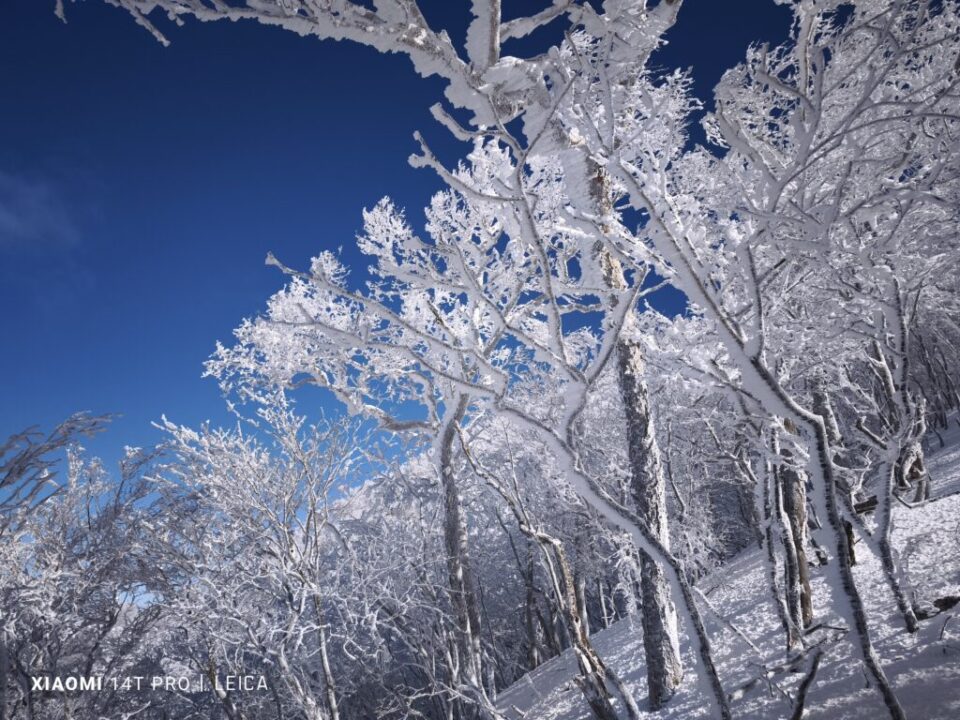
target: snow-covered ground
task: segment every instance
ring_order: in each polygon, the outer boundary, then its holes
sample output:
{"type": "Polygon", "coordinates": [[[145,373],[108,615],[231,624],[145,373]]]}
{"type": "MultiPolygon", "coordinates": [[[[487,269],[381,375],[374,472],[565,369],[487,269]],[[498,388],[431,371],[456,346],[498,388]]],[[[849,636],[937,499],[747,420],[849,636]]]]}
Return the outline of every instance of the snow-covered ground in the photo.
{"type": "MultiPolygon", "coordinates": [[[[801,662],[793,672],[782,668],[785,659],[783,637],[765,581],[765,571],[759,551],[748,551],[699,584],[714,609],[701,602],[700,608],[709,629],[725,687],[733,696],[733,711],[736,718],[789,718],[793,711],[792,700],[807,668],[801,662]],[[732,623],[750,642],[731,629],[732,623]]],[[[960,605],[922,621],[917,635],[906,634],[876,558],[858,544],[857,584],[870,612],[872,636],[884,668],[911,720],[955,720],[960,718],[960,617],[960,605]]],[[[912,509],[898,504],[894,511],[894,543],[920,606],[930,607],[935,598],[960,595],[960,427],[954,417],[943,450],[935,438],[928,452],[928,468],[932,481],[932,500],[912,509]]],[[[814,570],[816,622],[825,625],[808,636],[808,643],[823,643],[824,656],[806,703],[804,718],[837,719],[886,717],[878,692],[868,687],[863,671],[842,631],[827,626],[841,624],[823,610],[827,607],[826,587],[814,570]]],[[[498,703],[511,720],[578,720],[591,715],[573,679],[574,663],[569,652],[544,664],[502,693],[498,703]]],[[[626,679],[642,709],[647,706],[640,622],[628,618],[592,637],[600,655],[626,679]]],[[[708,717],[708,705],[697,687],[690,644],[685,642],[684,655],[688,675],[678,693],[661,712],[648,715],[666,720],[708,717]]]]}

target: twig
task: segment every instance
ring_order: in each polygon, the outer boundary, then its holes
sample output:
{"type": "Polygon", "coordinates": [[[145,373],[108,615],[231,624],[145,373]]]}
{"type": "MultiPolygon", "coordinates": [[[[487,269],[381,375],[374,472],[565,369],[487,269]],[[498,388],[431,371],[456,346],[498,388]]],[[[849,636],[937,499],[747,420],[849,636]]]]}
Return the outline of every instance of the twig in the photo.
{"type": "Polygon", "coordinates": [[[941,641],[944,639],[945,629],[949,621],[953,618],[953,614],[949,614],[945,619],[939,635],[939,640],[941,641]]]}

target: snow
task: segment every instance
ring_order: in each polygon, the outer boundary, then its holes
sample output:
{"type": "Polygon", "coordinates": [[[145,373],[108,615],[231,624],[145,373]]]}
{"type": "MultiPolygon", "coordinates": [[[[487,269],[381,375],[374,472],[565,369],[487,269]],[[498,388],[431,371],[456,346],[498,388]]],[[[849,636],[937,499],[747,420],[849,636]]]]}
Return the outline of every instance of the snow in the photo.
{"type": "MultiPolygon", "coordinates": [[[[784,639],[766,583],[762,554],[755,549],[746,551],[697,585],[711,603],[699,602],[725,688],[732,696],[735,718],[789,718],[793,711],[792,700],[809,664],[803,658],[791,669],[785,669],[784,639]],[[759,651],[730,628],[729,623],[742,632],[759,651]]],[[[909,719],[944,720],[960,719],[960,618],[960,605],[925,619],[915,637],[906,633],[877,559],[859,542],[855,576],[870,617],[872,641],[909,719]]],[[[931,478],[931,501],[910,508],[898,503],[894,510],[893,543],[917,604],[934,612],[933,599],[960,594],[960,424],[954,416],[942,450],[936,437],[928,451],[928,468],[931,478]]],[[[823,643],[824,656],[807,700],[804,718],[828,720],[884,718],[885,712],[878,692],[867,685],[857,651],[842,632],[839,618],[829,613],[829,594],[821,569],[812,568],[817,629],[807,636],[808,644],[823,643]]],[[[576,669],[569,651],[534,670],[501,694],[497,703],[510,720],[578,720],[592,717],[573,679],[576,669]]],[[[626,680],[642,710],[647,706],[640,619],[630,617],[591,637],[601,657],[626,680]]],[[[695,654],[686,632],[682,638],[686,676],[676,696],[661,711],[644,716],[666,720],[710,717],[711,699],[700,694],[693,669],[695,654]]]]}

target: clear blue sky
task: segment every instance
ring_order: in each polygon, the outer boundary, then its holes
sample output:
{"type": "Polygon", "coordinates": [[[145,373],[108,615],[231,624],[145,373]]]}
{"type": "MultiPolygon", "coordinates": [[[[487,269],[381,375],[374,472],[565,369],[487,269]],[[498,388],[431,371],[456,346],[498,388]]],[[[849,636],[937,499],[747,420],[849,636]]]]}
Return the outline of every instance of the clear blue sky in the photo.
{"type": "MultiPolygon", "coordinates": [[[[53,0],[4,0],[0,23],[0,437],[34,424],[47,429],[76,410],[121,414],[107,434],[87,446],[113,460],[123,444],[150,446],[160,435],[149,424],[163,413],[178,423],[230,422],[215,382],[201,378],[203,361],[243,318],[258,312],[283,278],[262,263],[268,249],[291,266],[302,266],[322,248],[352,249],[362,210],[389,193],[416,222],[437,182],[429,172],[407,166],[416,128],[453,158],[457,146],[429,116],[428,107],[440,97],[440,81],[418,78],[406,59],[343,43],[322,42],[251,24],[188,23],[182,29],[164,25],[173,44],[164,49],[121,11],[94,0],[67,5],[68,25],[53,16],[53,0]]],[[[663,68],[692,66],[699,93],[706,96],[724,69],[739,61],[749,41],[783,39],[790,14],[770,0],[686,0],[669,46],[656,57],[663,68]]],[[[426,1],[427,19],[461,39],[467,20],[467,0],[426,1]]],[[[507,3],[505,8],[545,7],[548,0],[507,3]]]]}

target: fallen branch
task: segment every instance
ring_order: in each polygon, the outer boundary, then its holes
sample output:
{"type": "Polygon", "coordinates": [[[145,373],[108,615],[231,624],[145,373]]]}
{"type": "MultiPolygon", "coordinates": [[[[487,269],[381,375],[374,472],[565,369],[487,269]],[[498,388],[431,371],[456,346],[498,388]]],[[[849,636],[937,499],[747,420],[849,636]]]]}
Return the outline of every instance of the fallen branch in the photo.
{"type": "Polygon", "coordinates": [[[822,650],[818,650],[813,656],[808,670],[798,689],[797,697],[794,703],[794,711],[790,720],[802,720],[805,709],[805,705],[807,694],[814,681],[823,653],[822,650]]]}
{"type": "MultiPolygon", "coordinates": [[[[775,676],[799,671],[799,668],[812,651],[822,655],[823,651],[837,642],[849,631],[838,628],[839,632],[832,636],[820,640],[805,651],[790,658],[781,663],[771,666],[761,666],[763,671],[760,675],[751,679],[730,694],[730,698],[735,700],[741,698],[761,681],[765,681],[770,687],[771,679],[775,676]]],[[[813,628],[820,627],[833,627],[820,625],[813,628]]]]}

